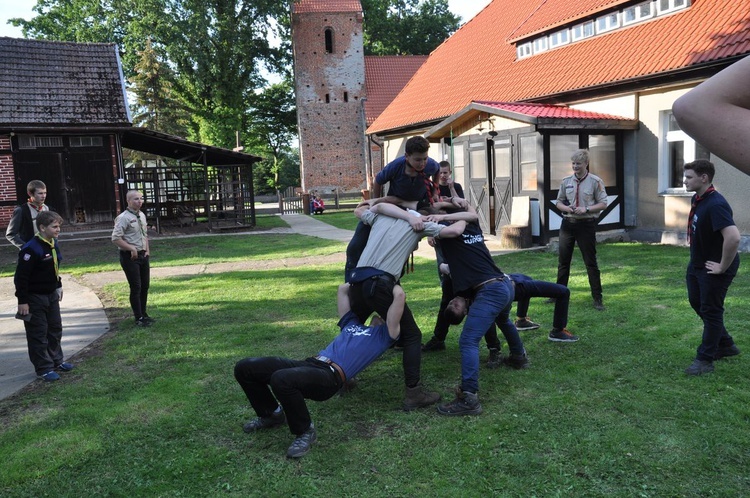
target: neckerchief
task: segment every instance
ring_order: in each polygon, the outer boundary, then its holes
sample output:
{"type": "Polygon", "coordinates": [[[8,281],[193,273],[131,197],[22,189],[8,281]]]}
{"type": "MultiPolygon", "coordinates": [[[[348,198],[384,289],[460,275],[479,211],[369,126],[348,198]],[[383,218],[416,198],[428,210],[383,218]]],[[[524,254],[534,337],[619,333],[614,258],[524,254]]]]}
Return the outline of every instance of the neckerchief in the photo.
{"type": "Polygon", "coordinates": [[[717,190],[711,184],[708,189],[704,193],[702,196],[694,195],[691,203],[691,207],[688,218],[687,229],[687,235],[688,245],[690,244],[692,239],[693,233],[693,219],[698,203],[704,200],[711,194],[717,190]]]}
{"type": "Polygon", "coordinates": [[[424,183],[426,188],[427,196],[429,200],[430,205],[434,205],[433,192],[434,182],[428,177],[424,173],[424,171],[421,171],[418,173],[424,183]]]}
{"type": "Polygon", "coordinates": [[[37,237],[46,244],[50,246],[51,251],[53,258],[54,267],[57,280],[59,278],[59,262],[54,239],[51,242],[46,240],[40,233],[36,233],[37,237]]]}
{"type": "Polygon", "coordinates": [[[140,211],[135,211],[130,208],[127,208],[128,211],[135,215],[138,221],[140,230],[141,231],[142,237],[147,237],[147,233],[146,228],[144,225],[140,216],[140,211]]]}
{"type": "Polygon", "coordinates": [[[574,200],[573,207],[575,208],[579,207],[579,189],[580,183],[586,179],[589,173],[588,171],[587,171],[583,178],[579,179],[575,174],[574,177],[576,181],[576,182],[574,194],[574,200]]]}
{"type": "Polygon", "coordinates": [[[33,203],[31,199],[29,199],[28,202],[29,206],[34,209],[38,213],[43,211],[45,206],[44,202],[40,207],[38,207],[33,203]]]}

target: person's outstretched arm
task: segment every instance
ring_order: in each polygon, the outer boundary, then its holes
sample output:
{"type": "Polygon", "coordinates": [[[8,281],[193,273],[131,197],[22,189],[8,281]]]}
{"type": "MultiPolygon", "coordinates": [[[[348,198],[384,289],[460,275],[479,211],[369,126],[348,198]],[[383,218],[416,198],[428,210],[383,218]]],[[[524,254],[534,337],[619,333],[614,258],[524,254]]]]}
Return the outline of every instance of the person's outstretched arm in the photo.
{"type": "Polygon", "coordinates": [[[744,173],[750,175],[750,85],[750,57],[745,57],[699,85],[675,101],[672,110],[682,130],[711,151],[744,173]]]}
{"type": "Polygon", "coordinates": [[[350,285],[346,283],[339,285],[337,293],[337,303],[338,315],[340,319],[345,315],[351,310],[350,297],[349,298],[350,285]]]}

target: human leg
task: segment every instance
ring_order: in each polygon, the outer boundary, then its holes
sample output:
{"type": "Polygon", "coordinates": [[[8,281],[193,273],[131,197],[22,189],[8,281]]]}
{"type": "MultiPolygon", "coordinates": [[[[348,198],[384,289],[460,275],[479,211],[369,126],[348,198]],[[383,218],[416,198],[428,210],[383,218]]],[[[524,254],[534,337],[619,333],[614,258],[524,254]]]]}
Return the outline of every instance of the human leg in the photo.
{"type": "Polygon", "coordinates": [[[140,275],[140,289],[139,298],[142,316],[143,317],[148,316],[147,309],[147,305],[150,282],[150,261],[148,256],[141,257],[140,254],[137,261],[140,275]]]}
{"type": "Polygon", "coordinates": [[[578,223],[579,227],[576,230],[576,240],[586,268],[592,296],[595,303],[602,303],[602,288],[600,275],[600,271],[598,267],[596,244],[596,221],[592,220],[581,223],[578,223]]]}
{"type": "Polygon", "coordinates": [[[57,292],[53,292],[48,296],[49,304],[47,311],[47,343],[48,355],[56,367],[62,364],[64,357],[61,345],[62,333],[62,323],[59,300],[59,296],[57,292]]]}
{"type": "Polygon", "coordinates": [[[559,233],[558,240],[559,245],[557,283],[564,286],[568,285],[571,261],[575,244],[575,235],[572,230],[573,225],[566,220],[563,220],[559,233]]]}
{"type": "Polygon", "coordinates": [[[140,267],[137,261],[132,260],[129,253],[125,251],[120,251],[120,264],[125,274],[130,289],[129,300],[134,316],[136,320],[143,316],[143,311],[141,305],[141,276],[140,267]]]}
{"type": "Polygon", "coordinates": [[[349,273],[356,268],[360,257],[365,248],[371,229],[370,225],[368,225],[360,221],[356,227],[353,235],[347,247],[346,253],[345,274],[345,281],[349,281],[349,273]]]}
{"type": "Polygon", "coordinates": [[[40,376],[54,370],[54,363],[52,359],[49,355],[47,330],[48,326],[47,319],[47,311],[49,307],[49,297],[45,295],[30,294],[29,297],[29,312],[32,316],[31,320],[24,322],[29,358],[34,367],[36,375],[40,376]]]}
{"type": "Polygon", "coordinates": [[[725,274],[717,275],[709,275],[705,269],[695,269],[696,275],[700,288],[700,316],[704,324],[701,344],[697,350],[696,360],[713,361],[720,348],[728,348],[734,345],[734,341],[727,331],[723,322],[724,308],[724,302],[728,289],[732,282],[739,265],[739,259],[737,257],[725,274]]]}

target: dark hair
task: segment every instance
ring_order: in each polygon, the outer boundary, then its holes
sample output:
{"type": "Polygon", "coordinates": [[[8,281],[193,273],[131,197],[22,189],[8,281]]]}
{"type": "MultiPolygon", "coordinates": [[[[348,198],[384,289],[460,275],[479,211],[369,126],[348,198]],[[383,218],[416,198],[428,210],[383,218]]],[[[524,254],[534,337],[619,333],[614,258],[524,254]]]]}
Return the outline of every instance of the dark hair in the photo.
{"type": "Polygon", "coordinates": [[[429,151],[430,144],[424,137],[420,136],[415,136],[410,138],[406,141],[405,148],[405,153],[409,155],[415,153],[425,153],[429,151]]]}
{"type": "Polygon", "coordinates": [[[439,167],[441,168],[446,167],[449,169],[451,169],[451,165],[449,161],[445,161],[445,160],[439,162],[439,167]]]}
{"type": "Polygon", "coordinates": [[[699,176],[705,174],[708,176],[710,183],[712,181],[715,174],[715,167],[713,163],[707,160],[700,159],[689,163],[686,163],[683,168],[684,171],[691,170],[695,171],[699,176]]]}
{"type": "Polygon", "coordinates": [[[37,226],[48,226],[55,222],[62,223],[63,221],[62,217],[58,213],[48,210],[39,212],[36,218],[36,222],[37,226]]]}

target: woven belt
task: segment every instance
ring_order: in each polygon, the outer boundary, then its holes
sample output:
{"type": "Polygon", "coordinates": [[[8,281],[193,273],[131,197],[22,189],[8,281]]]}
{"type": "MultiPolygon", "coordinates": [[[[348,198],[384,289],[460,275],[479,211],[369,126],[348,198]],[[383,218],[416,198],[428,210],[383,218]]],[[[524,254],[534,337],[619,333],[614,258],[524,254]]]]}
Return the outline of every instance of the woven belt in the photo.
{"type": "Polygon", "coordinates": [[[324,356],[317,355],[312,358],[318,361],[324,363],[336,374],[340,377],[342,383],[346,383],[346,377],[344,372],[339,365],[334,362],[330,359],[324,356]]]}

